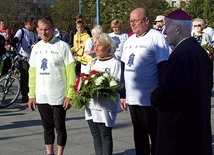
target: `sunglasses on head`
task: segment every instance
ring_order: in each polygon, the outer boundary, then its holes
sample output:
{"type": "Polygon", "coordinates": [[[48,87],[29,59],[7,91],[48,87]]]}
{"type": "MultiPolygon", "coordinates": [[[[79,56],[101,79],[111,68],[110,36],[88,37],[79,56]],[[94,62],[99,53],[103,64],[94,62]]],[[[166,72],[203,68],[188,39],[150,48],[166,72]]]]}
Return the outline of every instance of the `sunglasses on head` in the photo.
{"type": "Polygon", "coordinates": [[[194,27],[201,27],[201,24],[197,24],[199,25],[194,25],[194,27]]]}

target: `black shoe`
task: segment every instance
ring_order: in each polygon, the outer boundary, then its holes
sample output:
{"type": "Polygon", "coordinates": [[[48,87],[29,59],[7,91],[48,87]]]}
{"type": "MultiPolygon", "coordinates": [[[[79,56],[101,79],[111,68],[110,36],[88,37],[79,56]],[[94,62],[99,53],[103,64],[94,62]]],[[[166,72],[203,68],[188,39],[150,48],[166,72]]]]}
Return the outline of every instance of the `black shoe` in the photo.
{"type": "Polygon", "coordinates": [[[28,96],[23,96],[22,99],[22,101],[27,102],[28,102],[28,98],[29,100],[28,96]]]}

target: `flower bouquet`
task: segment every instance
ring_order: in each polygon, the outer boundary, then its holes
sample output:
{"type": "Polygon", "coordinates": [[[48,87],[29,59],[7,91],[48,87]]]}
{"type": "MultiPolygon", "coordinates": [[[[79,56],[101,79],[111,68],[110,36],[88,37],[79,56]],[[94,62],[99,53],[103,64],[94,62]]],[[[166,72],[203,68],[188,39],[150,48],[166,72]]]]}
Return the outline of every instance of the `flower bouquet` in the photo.
{"type": "Polygon", "coordinates": [[[96,97],[98,98],[100,96],[108,97],[110,99],[108,100],[115,101],[116,99],[115,94],[125,85],[117,82],[116,79],[107,72],[92,70],[89,74],[81,73],[80,74],[76,81],[74,88],[75,93],[72,99],[72,100],[71,104],[73,108],[80,109],[82,110],[83,109],[87,107],[91,98],[96,97]]]}
{"type": "Polygon", "coordinates": [[[210,44],[208,43],[201,46],[207,51],[208,55],[211,59],[213,59],[214,49],[214,47],[210,44]]]}

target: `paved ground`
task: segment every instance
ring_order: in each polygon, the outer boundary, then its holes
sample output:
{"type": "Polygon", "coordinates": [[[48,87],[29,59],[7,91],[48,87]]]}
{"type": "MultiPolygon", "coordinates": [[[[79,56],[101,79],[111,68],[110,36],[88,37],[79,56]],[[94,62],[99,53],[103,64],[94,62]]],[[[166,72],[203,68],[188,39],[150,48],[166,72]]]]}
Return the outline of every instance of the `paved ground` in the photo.
{"type": "MultiPolygon", "coordinates": [[[[38,111],[32,112],[27,108],[26,103],[16,103],[10,107],[6,109],[0,109],[0,155],[45,155],[45,151],[43,139],[42,127],[38,111]]],[[[67,125],[68,139],[64,154],[67,155],[90,155],[94,153],[94,150],[92,140],[87,123],[84,119],[84,111],[80,111],[72,109],[70,109],[67,114],[67,125]]],[[[118,114],[117,124],[113,130],[114,144],[114,155],[134,155],[134,147],[132,135],[132,126],[128,112],[123,112],[118,114]]]]}
{"type": "MultiPolygon", "coordinates": [[[[0,155],[46,155],[43,139],[43,131],[38,111],[32,112],[27,108],[26,103],[21,103],[18,102],[6,109],[0,109],[0,155]]],[[[67,114],[67,123],[68,139],[64,154],[67,155],[90,155],[94,153],[94,150],[92,140],[87,123],[84,119],[84,112],[72,109],[70,109],[67,114]]],[[[133,138],[132,133],[132,125],[130,120],[130,116],[128,112],[123,112],[118,114],[118,116],[115,128],[113,129],[114,149],[114,155],[135,155],[134,150],[133,138]]],[[[214,132],[214,97],[212,97],[212,125],[213,125],[212,129],[214,132]]]]}

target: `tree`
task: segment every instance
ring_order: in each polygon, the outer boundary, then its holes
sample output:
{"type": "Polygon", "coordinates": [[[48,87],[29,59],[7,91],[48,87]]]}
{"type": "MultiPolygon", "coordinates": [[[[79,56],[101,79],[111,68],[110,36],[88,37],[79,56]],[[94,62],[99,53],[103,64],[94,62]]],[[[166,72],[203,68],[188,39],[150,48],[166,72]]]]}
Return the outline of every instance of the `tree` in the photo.
{"type": "Polygon", "coordinates": [[[71,29],[71,27],[75,25],[75,16],[77,15],[78,9],[78,1],[76,0],[56,0],[52,5],[48,7],[49,11],[47,11],[47,14],[49,14],[53,20],[55,24],[55,25],[60,31],[69,32],[69,29],[71,29]]]}
{"type": "Polygon", "coordinates": [[[214,1],[212,0],[190,0],[187,4],[185,8],[184,9],[189,13],[192,18],[193,19],[198,17],[202,17],[205,18],[209,25],[209,26],[214,27],[214,1]]]}
{"type": "MultiPolygon", "coordinates": [[[[124,1],[118,0],[101,0],[100,3],[100,16],[101,26],[103,27],[104,31],[105,32],[109,32],[111,31],[110,24],[112,20],[118,18],[122,20],[123,22],[123,30],[128,32],[129,31],[130,31],[129,19],[129,15],[131,11],[135,8],[142,6],[147,6],[151,16],[150,21],[151,19],[151,24],[154,20],[157,14],[165,14],[169,8],[169,4],[164,0],[128,0],[124,1]]],[[[88,19],[92,17],[96,17],[96,5],[95,0],[83,0],[83,13],[84,17],[86,15],[88,19]]]]}
{"type": "Polygon", "coordinates": [[[0,6],[1,17],[5,22],[7,27],[8,27],[12,30],[14,34],[19,28],[24,26],[23,23],[24,16],[25,17],[29,16],[33,17],[37,17],[37,15],[42,13],[44,11],[40,9],[40,12],[37,11],[39,10],[36,4],[29,1],[17,0],[16,1],[12,0],[0,0],[1,8],[0,6]]]}
{"type": "Polygon", "coordinates": [[[167,2],[164,0],[138,0],[139,2],[138,1],[138,6],[144,6],[144,8],[148,10],[150,17],[150,24],[154,24],[154,21],[157,15],[164,15],[164,16],[168,14],[168,12],[170,12],[173,8],[170,7],[168,2],[167,2]]]}

